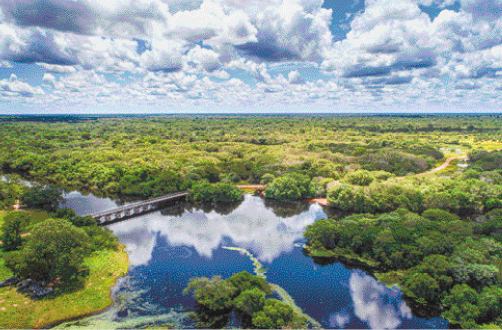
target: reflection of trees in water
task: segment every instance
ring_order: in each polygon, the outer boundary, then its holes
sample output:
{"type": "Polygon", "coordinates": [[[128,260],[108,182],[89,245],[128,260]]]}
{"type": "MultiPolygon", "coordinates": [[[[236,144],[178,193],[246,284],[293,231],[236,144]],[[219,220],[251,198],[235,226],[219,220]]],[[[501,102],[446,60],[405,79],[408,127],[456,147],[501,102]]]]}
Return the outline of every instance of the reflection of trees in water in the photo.
{"type": "Polygon", "coordinates": [[[213,211],[220,215],[226,215],[230,214],[234,211],[241,205],[243,201],[237,201],[239,202],[229,203],[202,203],[192,204],[186,209],[193,213],[196,210],[200,210],[204,212],[205,213],[209,213],[213,211]]]}
{"type": "Polygon", "coordinates": [[[353,213],[340,210],[333,207],[324,207],[323,209],[330,219],[342,220],[344,218],[348,216],[353,214],[353,213]]]}
{"type": "Polygon", "coordinates": [[[186,212],[190,212],[192,213],[198,210],[205,213],[209,213],[213,211],[220,215],[227,215],[233,212],[241,205],[243,201],[239,201],[232,203],[215,203],[217,204],[209,203],[196,203],[196,204],[185,202],[180,203],[172,205],[167,205],[161,210],[161,214],[165,216],[175,216],[180,217],[186,212]]]}
{"type": "Polygon", "coordinates": [[[268,199],[264,199],[264,204],[267,209],[271,209],[273,213],[277,216],[282,218],[291,217],[302,213],[308,211],[310,206],[308,202],[300,201],[292,201],[284,202],[273,200],[268,199]]]}
{"type": "MultiPolygon", "coordinates": [[[[314,263],[318,265],[323,266],[331,265],[336,263],[340,263],[346,268],[350,270],[362,270],[370,277],[380,285],[384,288],[384,284],[382,284],[375,278],[374,273],[378,271],[378,269],[373,268],[362,262],[355,260],[348,259],[335,257],[331,258],[326,258],[312,257],[314,263]]],[[[428,319],[441,317],[442,312],[439,305],[431,306],[430,305],[426,306],[416,303],[413,299],[409,298],[403,294],[400,298],[404,301],[411,311],[413,316],[415,317],[428,319]]],[[[308,256],[307,250],[303,249],[304,256],[308,256]]]]}

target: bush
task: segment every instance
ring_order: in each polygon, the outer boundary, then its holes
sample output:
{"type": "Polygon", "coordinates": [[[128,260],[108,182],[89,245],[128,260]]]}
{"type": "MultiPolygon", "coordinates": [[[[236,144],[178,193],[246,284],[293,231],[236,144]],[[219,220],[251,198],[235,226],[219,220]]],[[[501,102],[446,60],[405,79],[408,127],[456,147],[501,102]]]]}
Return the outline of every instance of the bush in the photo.
{"type": "Polygon", "coordinates": [[[275,179],[274,175],[267,173],[268,174],[264,174],[261,179],[260,184],[265,185],[270,184],[275,179]]]}
{"type": "Polygon", "coordinates": [[[428,219],[432,221],[437,221],[448,222],[453,221],[460,220],[460,217],[447,211],[439,209],[429,209],[425,211],[424,211],[422,215],[423,217],[428,219]]]}
{"type": "Polygon", "coordinates": [[[251,316],[256,313],[262,310],[265,304],[265,293],[261,290],[257,288],[253,288],[242,292],[235,300],[235,304],[238,309],[251,316]]]}
{"type": "Polygon", "coordinates": [[[363,170],[356,170],[358,171],[351,172],[346,174],[342,181],[350,184],[362,186],[367,186],[371,184],[374,180],[374,178],[370,171],[363,170]]]}
{"type": "Polygon", "coordinates": [[[294,174],[288,174],[284,176],[277,178],[270,184],[269,184],[265,190],[265,196],[268,198],[280,200],[295,200],[307,198],[312,197],[315,193],[312,189],[310,178],[306,175],[296,173],[294,174]]]}
{"type": "Polygon", "coordinates": [[[295,314],[292,307],[276,299],[267,299],[262,311],[257,312],[253,319],[253,324],[257,327],[263,329],[273,329],[296,328],[302,328],[306,322],[306,319],[295,314]]]}
{"type": "Polygon", "coordinates": [[[6,266],[10,268],[16,275],[22,278],[28,278],[51,281],[57,277],[61,277],[67,279],[74,275],[82,265],[84,257],[87,253],[87,246],[88,236],[83,230],[74,226],[66,220],[49,219],[34,226],[30,236],[23,250],[15,253],[13,257],[6,261],[6,266]]]}
{"type": "Polygon", "coordinates": [[[84,217],[78,216],[76,214],[74,210],[70,208],[61,208],[56,211],[54,216],[55,218],[68,220],[71,223],[77,227],[92,226],[97,225],[97,220],[89,216],[84,217]]]}
{"type": "Polygon", "coordinates": [[[243,199],[243,194],[240,189],[229,182],[221,182],[212,184],[205,180],[198,182],[194,183],[188,191],[188,199],[195,202],[204,203],[228,203],[240,201],[243,199]]]}
{"type": "Polygon", "coordinates": [[[41,209],[51,212],[56,211],[59,207],[59,205],[65,201],[60,192],[56,189],[52,187],[44,187],[39,185],[35,185],[30,189],[23,194],[20,199],[21,204],[25,204],[28,208],[41,209]]]}
{"type": "Polygon", "coordinates": [[[25,212],[19,211],[12,211],[5,215],[4,219],[4,223],[2,225],[2,233],[3,231],[2,240],[3,244],[2,247],[4,251],[11,251],[18,250],[22,244],[21,233],[29,224],[31,220],[30,214],[25,212]]]}
{"type": "Polygon", "coordinates": [[[91,225],[93,226],[88,226],[81,228],[85,231],[89,238],[89,247],[91,251],[102,250],[110,250],[117,251],[119,246],[118,238],[113,233],[110,229],[102,227],[95,225],[91,225]]]}

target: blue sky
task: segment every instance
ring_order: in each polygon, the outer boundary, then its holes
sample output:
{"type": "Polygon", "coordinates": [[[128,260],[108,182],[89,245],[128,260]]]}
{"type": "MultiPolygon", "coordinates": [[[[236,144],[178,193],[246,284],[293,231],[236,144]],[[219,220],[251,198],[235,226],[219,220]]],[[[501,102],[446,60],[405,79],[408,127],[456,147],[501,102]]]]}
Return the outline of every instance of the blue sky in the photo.
{"type": "Polygon", "coordinates": [[[500,112],[502,81],[502,0],[175,0],[1,0],[0,5],[0,113],[160,113],[324,112],[500,112]]]}

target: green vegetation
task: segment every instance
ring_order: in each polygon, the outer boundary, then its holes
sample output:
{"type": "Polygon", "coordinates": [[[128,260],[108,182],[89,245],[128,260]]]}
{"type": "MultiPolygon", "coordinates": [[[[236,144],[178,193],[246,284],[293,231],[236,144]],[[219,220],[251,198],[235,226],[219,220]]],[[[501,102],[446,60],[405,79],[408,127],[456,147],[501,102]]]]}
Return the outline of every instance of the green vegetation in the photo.
{"type": "Polygon", "coordinates": [[[52,187],[44,187],[40,185],[36,185],[31,188],[26,190],[24,194],[20,198],[20,202],[24,205],[29,208],[36,209],[40,209],[52,212],[58,210],[60,202],[61,204],[65,200],[61,197],[61,193],[56,189],[52,187]]]}
{"type": "Polygon", "coordinates": [[[20,293],[13,287],[0,288],[0,299],[3,303],[0,315],[0,328],[39,328],[77,317],[92,314],[105,308],[111,304],[110,288],[118,277],[125,275],[128,268],[127,254],[119,245],[117,238],[109,230],[99,227],[93,218],[77,216],[72,209],[58,209],[62,194],[58,190],[38,185],[29,188],[17,179],[0,183],[0,189],[16,193],[4,200],[3,205],[10,205],[17,198],[31,208],[27,211],[3,211],[0,215],[0,228],[2,242],[0,256],[0,280],[15,276],[23,280],[28,278],[45,282],[55,290],[50,296],[35,300],[24,294],[20,293]],[[34,208],[48,210],[41,211],[34,208]]]}
{"type": "Polygon", "coordinates": [[[30,223],[30,215],[27,213],[19,211],[10,212],[3,217],[3,222],[1,226],[2,236],[2,247],[4,251],[12,251],[20,249],[22,244],[21,233],[25,230],[26,226],[30,223]]]}
{"type": "MultiPolygon", "coordinates": [[[[380,170],[398,176],[423,172],[436,166],[445,154],[476,152],[480,149],[493,149],[502,147],[500,140],[502,119],[495,117],[467,117],[463,116],[413,117],[319,116],[160,116],[145,118],[104,118],[93,121],[44,123],[38,122],[5,122],[0,127],[0,164],[5,172],[19,173],[32,180],[68,190],[91,191],[98,196],[113,196],[124,195],[152,197],[190,188],[193,183],[205,179],[212,183],[223,181],[244,184],[269,184],[289,173],[288,179],[276,181],[274,187],[289,187],[295,173],[309,178],[341,180],[348,174],[347,184],[353,183],[351,173],[358,170],[370,171],[375,181],[384,181],[374,173],[380,170]]],[[[271,188],[269,197],[291,199],[323,193],[323,189],[291,191],[284,195],[278,194],[271,188]]],[[[15,202],[18,191],[0,188],[0,200],[15,202]]]]}
{"type": "MultiPolygon", "coordinates": [[[[87,269],[88,275],[80,281],[54,284],[55,294],[46,299],[33,300],[11,287],[0,288],[0,300],[3,301],[0,316],[0,328],[7,329],[21,328],[22,329],[43,328],[60,322],[95,313],[104,309],[111,305],[113,301],[110,296],[110,289],[115,283],[116,279],[126,274],[129,266],[127,253],[122,245],[117,251],[109,250],[97,251],[84,259],[83,268],[87,269]]],[[[11,271],[5,266],[2,255],[0,255],[0,278],[4,279],[13,275],[11,271]]]]}
{"type": "MultiPolygon", "coordinates": [[[[328,192],[327,199],[333,207],[346,212],[355,213],[377,213],[393,211],[400,207],[416,212],[421,212],[428,208],[443,209],[463,217],[481,214],[499,206],[502,198],[502,184],[489,183],[486,179],[474,178],[467,171],[466,174],[454,174],[448,177],[416,177],[401,179],[390,179],[384,182],[375,182],[365,187],[357,185],[345,184],[337,185],[328,192]]],[[[502,180],[502,175],[498,173],[491,176],[496,180],[502,180]]],[[[482,172],[484,176],[487,172],[482,172]]]]}
{"type": "Polygon", "coordinates": [[[243,199],[243,195],[242,191],[233,184],[229,182],[210,183],[208,180],[203,180],[192,184],[191,188],[188,191],[188,200],[198,203],[231,203],[240,201],[243,199]]]}
{"type": "Polygon", "coordinates": [[[58,277],[67,280],[74,276],[82,266],[84,257],[88,254],[85,248],[88,241],[88,237],[84,230],[76,227],[66,220],[59,220],[49,219],[35,226],[32,231],[27,242],[21,251],[10,253],[6,258],[6,266],[11,269],[16,276],[20,278],[28,278],[47,281],[51,282],[58,277]]]}
{"type": "MultiPolygon", "coordinates": [[[[8,180],[0,182],[0,207],[7,210],[18,201],[30,209],[30,217],[10,212],[0,228],[3,242],[0,275],[10,275],[7,265],[18,274],[34,275],[34,267],[40,267],[44,278],[62,277],[60,291],[65,287],[79,288],[93,274],[88,260],[117,249],[117,242],[111,233],[96,226],[94,219],[76,216],[70,209],[58,210],[61,199],[60,189],[90,192],[97,196],[117,198],[153,197],[187,189],[189,200],[212,207],[242,200],[242,192],[236,188],[237,184],[263,184],[266,198],[278,201],[325,197],[341,219],[320,220],[306,229],[307,249],[312,256],[356,260],[378,271],[376,276],[385,283],[399,285],[408,297],[418,305],[444,309],[443,315],[452,322],[464,327],[502,326],[500,270],[502,266],[502,152],[486,152],[502,148],[502,118],[485,116],[364,117],[359,116],[155,116],[146,119],[114,117],[78,122],[6,122],[0,125],[0,165],[8,180]],[[457,159],[441,172],[417,176],[443,163],[446,156],[469,155],[470,159],[464,169],[457,159]],[[28,188],[16,175],[39,184],[28,188]],[[65,230],[65,235],[51,230],[56,224],[65,230]],[[44,249],[54,255],[51,260],[42,256],[44,249]],[[49,238],[55,242],[46,246],[40,242],[49,238]],[[66,242],[73,246],[65,251],[66,242]]],[[[249,327],[302,327],[305,318],[294,308],[269,297],[270,291],[248,275],[243,283],[228,279],[193,279],[186,291],[193,293],[198,303],[196,317],[200,326],[225,326],[233,312],[249,327]]],[[[59,290],[54,301],[63,295],[59,290]]],[[[20,324],[32,327],[31,321],[20,324]]],[[[75,289],[69,296],[82,290],[75,289]]]]}
{"type": "Polygon", "coordinates": [[[183,294],[192,294],[197,301],[197,305],[194,317],[199,328],[221,328],[228,324],[233,312],[241,320],[244,328],[280,329],[285,328],[304,328],[308,320],[296,311],[288,304],[272,298],[267,298],[272,292],[272,288],[261,276],[255,276],[243,271],[225,280],[218,276],[213,277],[210,279],[203,277],[191,279],[183,294]]]}
{"type": "Polygon", "coordinates": [[[502,210],[495,210],[487,215],[486,222],[480,223],[468,219],[462,220],[456,215],[443,210],[429,209],[421,215],[399,208],[397,211],[378,215],[366,214],[348,216],[341,220],[320,220],[306,228],[304,235],[307,240],[306,248],[312,256],[344,258],[362,262],[380,273],[378,277],[386,283],[399,285],[405,294],[417,304],[435,307],[443,306],[446,311],[442,314],[453,323],[458,323],[465,328],[477,328],[483,324],[495,323],[501,326],[502,276],[500,270],[502,266],[502,235],[490,235],[487,229],[502,221],[502,210]]]}

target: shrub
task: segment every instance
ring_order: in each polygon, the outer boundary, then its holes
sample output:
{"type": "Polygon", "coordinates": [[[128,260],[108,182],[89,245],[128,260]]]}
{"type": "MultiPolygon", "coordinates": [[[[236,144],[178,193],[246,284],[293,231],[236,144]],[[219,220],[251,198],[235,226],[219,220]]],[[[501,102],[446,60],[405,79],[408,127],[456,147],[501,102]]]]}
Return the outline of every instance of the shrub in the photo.
{"type": "Polygon", "coordinates": [[[437,221],[448,222],[453,221],[460,220],[460,217],[447,211],[439,209],[429,209],[425,211],[424,211],[422,215],[423,217],[428,219],[432,221],[437,221]]]}
{"type": "Polygon", "coordinates": [[[18,250],[22,244],[21,233],[29,224],[31,220],[30,214],[25,212],[19,211],[13,211],[4,216],[4,222],[2,225],[2,233],[3,231],[2,240],[3,244],[2,247],[4,251],[11,251],[18,250]]]}
{"type": "Polygon", "coordinates": [[[268,174],[264,174],[261,179],[260,184],[265,185],[270,184],[275,179],[274,175],[267,173],[268,174]]]}
{"type": "Polygon", "coordinates": [[[367,186],[371,184],[374,180],[374,178],[370,172],[365,170],[356,170],[358,171],[351,172],[347,174],[346,175],[343,179],[344,182],[349,183],[354,185],[367,186]]]}
{"type": "Polygon", "coordinates": [[[54,211],[59,208],[59,204],[64,202],[64,198],[62,197],[60,192],[56,189],[52,187],[44,187],[39,185],[35,185],[30,189],[23,194],[20,199],[21,203],[25,205],[29,208],[42,209],[48,211],[54,211]]]}
{"type": "Polygon", "coordinates": [[[88,236],[83,230],[74,226],[66,220],[49,219],[34,226],[30,236],[23,250],[16,252],[15,257],[9,259],[6,264],[14,273],[22,278],[30,278],[51,281],[57,277],[61,277],[66,280],[76,273],[83,263],[83,259],[87,252],[86,245],[87,247],[88,236]]]}

